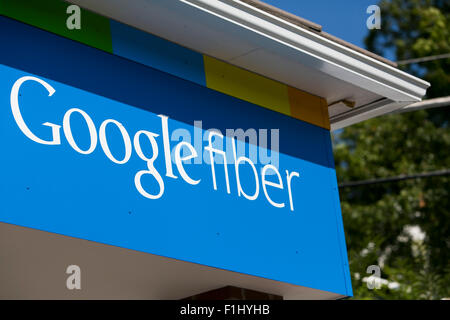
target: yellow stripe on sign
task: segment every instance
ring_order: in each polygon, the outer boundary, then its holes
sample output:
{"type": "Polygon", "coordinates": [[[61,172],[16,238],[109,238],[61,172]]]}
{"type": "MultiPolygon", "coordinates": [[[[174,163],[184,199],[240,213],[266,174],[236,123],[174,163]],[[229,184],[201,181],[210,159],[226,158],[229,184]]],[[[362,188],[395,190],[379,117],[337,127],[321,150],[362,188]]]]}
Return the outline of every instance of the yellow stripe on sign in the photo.
{"type": "Polygon", "coordinates": [[[204,61],[206,81],[207,87],[232,96],[287,115],[291,116],[287,86],[286,85],[245,70],[208,56],[204,56],[204,61]]]}
{"type": "Polygon", "coordinates": [[[293,117],[324,128],[330,130],[330,126],[328,112],[328,107],[325,99],[302,91],[296,88],[288,87],[289,96],[289,100],[291,105],[291,116],[293,117]]]}
{"type": "Polygon", "coordinates": [[[204,55],[204,63],[206,82],[206,86],[209,88],[272,110],[318,126],[330,130],[327,104],[325,99],[308,93],[262,76],[224,62],[208,56],[204,55]]]}

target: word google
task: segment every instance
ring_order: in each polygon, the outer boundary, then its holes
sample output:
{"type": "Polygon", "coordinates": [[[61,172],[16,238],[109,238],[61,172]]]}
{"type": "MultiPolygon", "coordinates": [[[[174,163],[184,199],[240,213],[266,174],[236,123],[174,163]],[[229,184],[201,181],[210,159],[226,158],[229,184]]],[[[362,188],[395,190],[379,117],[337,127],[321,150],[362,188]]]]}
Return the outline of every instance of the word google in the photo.
{"type": "MultiPolygon", "coordinates": [[[[158,199],[164,195],[164,180],[154,166],[154,162],[157,158],[159,153],[157,141],[159,134],[144,130],[137,131],[131,140],[129,133],[121,123],[113,119],[107,119],[102,122],[98,130],[90,116],[84,111],[78,108],[71,108],[64,114],[62,126],[65,137],[70,146],[80,154],[90,154],[95,150],[99,141],[102,149],[107,158],[113,162],[122,165],[127,163],[131,156],[134,149],[139,158],[146,162],[148,168],[137,172],[134,179],[135,187],[142,196],[151,199],[158,199]],[[90,139],[89,148],[82,150],[77,144],[74,138],[70,123],[71,116],[75,113],[81,115],[88,127],[90,139]],[[118,159],[111,153],[106,135],[106,128],[109,125],[117,126],[124,141],[125,151],[123,158],[118,159]],[[151,175],[156,181],[160,190],[147,190],[142,186],[141,179],[145,175],[151,175]],[[148,138],[153,151],[151,157],[145,155],[141,147],[140,141],[141,137],[148,138]]],[[[183,162],[198,157],[197,151],[191,144],[185,141],[179,142],[172,151],[169,140],[168,117],[163,115],[158,115],[161,120],[162,137],[165,166],[165,176],[174,179],[178,178],[174,173],[171,152],[173,151],[175,164],[179,174],[186,183],[193,185],[200,183],[201,179],[196,180],[190,177],[186,171],[183,162]],[[186,148],[190,153],[185,155],[186,148]]],[[[51,139],[45,140],[38,137],[29,129],[21,114],[18,99],[20,88],[24,82],[29,81],[37,82],[47,90],[50,98],[56,90],[49,84],[43,80],[32,76],[25,76],[18,79],[12,87],[10,97],[11,110],[16,123],[24,135],[36,143],[47,145],[61,145],[61,125],[48,122],[42,124],[51,128],[51,139]]],[[[243,196],[250,201],[258,198],[260,190],[259,176],[254,163],[248,158],[243,156],[237,157],[235,140],[233,137],[232,145],[238,197],[243,196]],[[246,193],[242,187],[240,179],[239,166],[246,162],[252,169],[255,182],[255,191],[251,194],[246,193]]],[[[282,208],[287,205],[283,202],[274,202],[269,194],[269,187],[285,190],[285,185],[277,168],[271,164],[266,164],[261,170],[261,185],[267,201],[274,207],[282,208]],[[276,176],[277,182],[267,180],[267,175],[276,176]]],[[[214,190],[217,190],[216,171],[214,160],[215,156],[223,157],[223,165],[225,176],[227,193],[231,194],[228,172],[227,158],[225,151],[213,147],[212,142],[213,137],[224,139],[223,135],[217,132],[211,131],[208,137],[208,145],[204,148],[209,152],[211,170],[214,190]]],[[[286,187],[289,199],[290,210],[294,211],[291,185],[293,177],[299,177],[299,173],[294,171],[290,172],[286,169],[286,187]]]]}

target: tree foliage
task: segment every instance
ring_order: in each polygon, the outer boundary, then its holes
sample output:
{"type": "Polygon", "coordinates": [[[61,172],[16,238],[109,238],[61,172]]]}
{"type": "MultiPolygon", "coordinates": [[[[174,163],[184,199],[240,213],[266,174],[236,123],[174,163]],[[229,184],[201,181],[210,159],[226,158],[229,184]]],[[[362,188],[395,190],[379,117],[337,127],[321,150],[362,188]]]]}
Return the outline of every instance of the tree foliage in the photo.
{"type": "MultiPolygon", "coordinates": [[[[450,296],[450,176],[438,176],[426,178],[345,188],[340,189],[341,202],[355,298],[370,299],[439,299],[450,296]],[[370,265],[380,265],[383,279],[389,280],[389,285],[384,285],[378,290],[369,290],[363,280],[367,276],[366,269],[370,265]]],[[[334,136],[336,168],[339,182],[354,181],[426,172],[450,168],[450,144],[449,107],[383,116],[349,127],[334,136]]],[[[450,2],[435,0],[393,0],[380,2],[382,25],[382,30],[371,30],[366,39],[368,49],[382,55],[394,49],[398,60],[441,54],[450,52],[450,2]]],[[[426,95],[430,97],[450,96],[450,58],[402,67],[407,71],[431,82],[432,87],[426,95]]]]}

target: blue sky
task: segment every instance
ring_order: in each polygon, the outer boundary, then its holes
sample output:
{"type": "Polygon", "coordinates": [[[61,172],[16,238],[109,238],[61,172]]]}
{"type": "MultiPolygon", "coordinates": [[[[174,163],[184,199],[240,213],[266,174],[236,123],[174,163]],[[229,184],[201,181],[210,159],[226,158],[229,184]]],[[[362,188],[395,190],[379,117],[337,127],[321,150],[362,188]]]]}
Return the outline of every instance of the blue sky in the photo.
{"type": "Polygon", "coordinates": [[[324,31],[356,45],[364,48],[363,40],[368,32],[366,25],[366,21],[369,16],[366,12],[368,6],[374,4],[378,4],[379,0],[262,0],[262,1],[306,19],[322,25],[324,31]]]}

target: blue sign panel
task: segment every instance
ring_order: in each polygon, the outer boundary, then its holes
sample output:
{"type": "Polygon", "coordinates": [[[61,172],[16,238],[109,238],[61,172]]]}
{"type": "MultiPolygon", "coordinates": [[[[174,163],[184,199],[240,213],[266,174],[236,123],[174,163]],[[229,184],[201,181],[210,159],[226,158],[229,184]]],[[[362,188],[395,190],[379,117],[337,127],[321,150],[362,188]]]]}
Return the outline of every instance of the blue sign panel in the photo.
{"type": "Polygon", "coordinates": [[[2,43],[9,43],[12,50],[0,52],[0,136],[3,151],[0,160],[0,221],[252,275],[347,295],[352,295],[329,131],[260,107],[170,75],[4,18],[0,18],[0,30],[11,30],[0,34],[2,43]]]}

